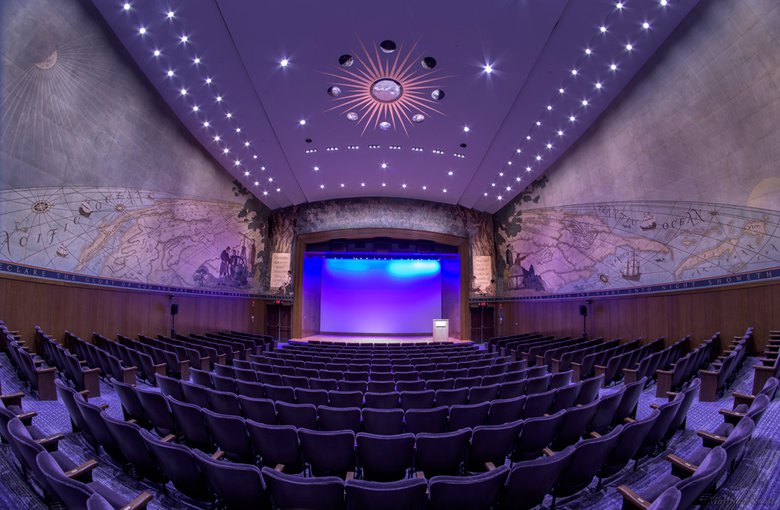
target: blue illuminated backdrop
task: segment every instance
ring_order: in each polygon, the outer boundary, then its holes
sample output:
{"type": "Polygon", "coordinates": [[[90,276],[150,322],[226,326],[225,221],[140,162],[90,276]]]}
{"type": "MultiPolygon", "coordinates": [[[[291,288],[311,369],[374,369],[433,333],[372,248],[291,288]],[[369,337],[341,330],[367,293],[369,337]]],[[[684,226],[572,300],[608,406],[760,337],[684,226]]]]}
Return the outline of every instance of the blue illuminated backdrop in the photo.
{"type": "MultiPolygon", "coordinates": [[[[323,257],[306,257],[304,273],[312,272],[312,265],[321,264],[320,328],[322,333],[405,334],[431,334],[432,319],[442,317],[442,276],[441,263],[438,258],[370,258],[321,256],[323,257]]],[[[308,284],[304,275],[304,285],[308,284]]]]}

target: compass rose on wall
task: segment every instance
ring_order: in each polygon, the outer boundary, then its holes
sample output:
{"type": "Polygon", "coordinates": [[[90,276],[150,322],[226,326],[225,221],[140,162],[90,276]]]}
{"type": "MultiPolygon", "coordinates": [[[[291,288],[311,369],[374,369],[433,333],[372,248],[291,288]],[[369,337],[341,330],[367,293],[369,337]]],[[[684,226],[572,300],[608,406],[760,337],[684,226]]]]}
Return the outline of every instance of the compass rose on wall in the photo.
{"type": "Polygon", "coordinates": [[[448,77],[437,75],[437,62],[435,58],[414,53],[415,45],[406,52],[389,39],[381,42],[370,52],[361,41],[362,56],[343,54],[338,59],[338,72],[325,74],[336,79],[326,91],[337,104],[325,111],[340,110],[347,120],[363,126],[362,135],[370,126],[384,131],[401,128],[408,135],[408,127],[424,122],[428,116],[434,113],[444,115],[436,106],[446,96],[439,82],[448,77]]]}

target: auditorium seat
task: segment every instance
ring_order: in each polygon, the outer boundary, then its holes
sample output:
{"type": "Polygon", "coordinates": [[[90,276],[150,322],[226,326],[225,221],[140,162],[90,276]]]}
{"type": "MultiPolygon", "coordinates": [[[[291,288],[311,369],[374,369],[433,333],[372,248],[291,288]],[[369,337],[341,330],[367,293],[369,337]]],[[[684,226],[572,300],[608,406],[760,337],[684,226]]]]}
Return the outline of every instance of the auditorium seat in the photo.
{"type": "Polygon", "coordinates": [[[654,455],[659,451],[659,447],[662,443],[678,410],[681,405],[684,398],[682,394],[677,394],[672,401],[663,404],[658,407],[659,415],[651,427],[644,439],[641,446],[637,451],[632,458],[636,460],[635,469],[638,465],[640,460],[649,455],[654,455]]]}
{"type": "Polygon", "coordinates": [[[303,464],[296,427],[288,425],[270,425],[258,423],[250,420],[246,422],[246,428],[252,443],[253,448],[264,466],[290,474],[299,473],[303,470],[303,464]]]}
{"type": "Polygon", "coordinates": [[[466,404],[468,400],[469,390],[468,388],[459,388],[457,389],[437,389],[435,392],[435,404],[438,406],[449,406],[453,405],[466,404]]]}
{"type": "Polygon", "coordinates": [[[188,497],[201,502],[210,502],[211,496],[207,482],[196,461],[192,450],[186,446],[172,442],[173,437],[160,438],[143,429],[139,431],[148,449],[157,461],[170,483],[179,491],[188,497]]]}
{"type": "Polygon", "coordinates": [[[415,434],[420,433],[442,433],[446,431],[450,409],[446,405],[433,408],[425,409],[411,409],[406,411],[405,416],[406,432],[415,434]]]}
{"type": "Polygon", "coordinates": [[[441,475],[432,477],[429,481],[428,486],[430,504],[429,510],[489,510],[495,507],[502,495],[509,470],[508,466],[499,466],[494,470],[466,477],[441,475]]]}
{"type": "Polygon", "coordinates": [[[524,420],[522,429],[520,431],[514,453],[513,461],[519,461],[535,459],[541,455],[544,449],[548,447],[554,440],[557,433],[562,424],[566,411],[561,411],[557,413],[549,416],[531,418],[524,420]]]}
{"type": "Polygon", "coordinates": [[[94,494],[100,494],[115,510],[120,508],[129,510],[142,509],[154,498],[146,491],[129,501],[106,485],[92,480],[91,471],[98,464],[94,461],[88,461],[77,468],[75,472],[65,469],[49,452],[42,450],[35,458],[36,469],[46,481],[46,485],[52,488],[57,497],[68,508],[86,508],[88,499],[94,494]]]}
{"type": "Polygon", "coordinates": [[[356,437],[357,461],[362,479],[374,481],[387,481],[400,480],[406,478],[412,468],[415,449],[415,435],[410,433],[387,436],[361,432],[356,437]]]}
{"type": "Polygon", "coordinates": [[[472,428],[486,423],[490,407],[490,402],[482,402],[482,403],[462,405],[454,405],[450,407],[449,416],[449,424],[450,430],[454,431],[467,428],[472,428]]]}
{"type": "Polygon", "coordinates": [[[305,478],[288,474],[266,467],[262,468],[262,476],[274,509],[297,509],[344,510],[344,481],[337,477],[305,478]]]}
{"type": "Polygon", "coordinates": [[[592,430],[592,422],[598,410],[599,404],[598,400],[582,406],[576,406],[566,410],[559,429],[551,447],[555,450],[561,450],[566,447],[574,444],[578,442],[583,434],[592,430]]]}
{"type": "Polygon", "coordinates": [[[467,470],[471,472],[480,472],[490,469],[490,466],[499,466],[505,463],[506,458],[513,454],[518,435],[523,426],[523,420],[518,420],[500,425],[487,425],[474,427],[472,431],[470,448],[467,460],[467,470]]]}
{"type": "Polygon", "coordinates": [[[31,431],[17,418],[13,418],[7,424],[8,437],[12,452],[16,455],[23,472],[32,477],[48,495],[55,493],[48,479],[41,471],[36,463],[36,456],[41,452],[50,453],[51,460],[63,471],[69,471],[77,467],[76,463],[58,449],[58,442],[65,437],[61,433],[41,438],[35,438],[31,435],[31,431]]]}
{"type": "Polygon", "coordinates": [[[601,487],[603,480],[616,474],[626,466],[635,455],[644,442],[647,435],[660,414],[659,410],[653,410],[649,415],[641,419],[631,421],[625,425],[615,445],[604,460],[597,474],[599,478],[599,488],[601,487]]]}
{"type": "Polygon", "coordinates": [[[570,446],[564,450],[538,459],[514,463],[508,475],[505,492],[500,506],[501,510],[529,510],[544,502],[545,497],[553,488],[560,475],[569,465],[575,448],[570,446]]]}
{"type": "Polygon", "coordinates": [[[260,469],[253,465],[245,464],[238,464],[217,460],[197,450],[193,450],[194,458],[201,471],[205,476],[208,486],[216,495],[221,505],[231,509],[242,510],[251,510],[269,508],[269,499],[265,487],[260,469]]]}
{"type": "Polygon", "coordinates": [[[402,508],[406,510],[425,510],[428,502],[427,495],[427,480],[414,478],[405,480],[384,483],[359,480],[348,480],[345,484],[345,498],[347,510],[363,510],[367,509],[378,510],[396,510],[402,508]]]}
{"type": "Polygon", "coordinates": [[[526,396],[522,395],[512,398],[504,398],[493,400],[490,404],[487,423],[490,425],[498,425],[518,420],[522,418],[526,400],[526,396]]]}
{"type": "Polygon", "coordinates": [[[342,478],[354,478],[355,464],[355,433],[347,430],[333,431],[320,431],[304,429],[298,429],[299,441],[304,460],[313,476],[338,476],[342,478]]]}
{"type": "Polygon", "coordinates": [[[203,419],[215,445],[224,452],[225,457],[232,462],[253,462],[255,457],[250,439],[248,435],[244,419],[237,416],[225,415],[213,412],[208,409],[202,409],[202,415],[203,419]]]}
{"type": "Polygon", "coordinates": [[[723,448],[727,455],[727,469],[730,474],[737,464],[742,460],[747,444],[750,440],[755,429],[755,422],[749,418],[744,418],[730,431],[726,437],[717,436],[700,432],[698,434],[702,439],[702,445],[682,458],[677,455],[676,463],[684,466],[701,464],[706,456],[710,452],[712,448],[719,446],[723,448]]]}
{"type": "Polygon", "coordinates": [[[557,390],[553,389],[552,390],[529,394],[526,399],[523,414],[523,418],[531,418],[545,415],[551,407],[556,395],[557,390]]]}
{"type": "Polygon", "coordinates": [[[404,411],[401,409],[382,409],[364,408],[362,412],[363,430],[368,433],[389,435],[392,434],[401,434],[404,430],[404,411]]]}
{"type": "Polygon", "coordinates": [[[143,390],[135,390],[137,397],[156,432],[162,437],[175,432],[176,426],[172,414],[165,396],[158,392],[143,390]]]}
{"type": "Polygon", "coordinates": [[[273,400],[262,398],[254,398],[242,395],[238,395],[238,400],[241,407],[241,414],[245,419],[268,424],[276,424],[277,422],[275,406],[273,400]]]}
{"type": "Polygon", "coordinates": [[[168,480],[162,471],[158,462],[147,448],[140,432],[142,429],[136,424],[120,420],[111,416],[106,413],[102,413],[101,417],[105,426],[116,441],[125,458],[131,467],[130,472],[136,479],[145,478],[156,483],[164,483],[168,480]]]}
{"type": "Polygon", "coordinates": [[[405,410],[412,409],[425,409],[434,407],[435,397],[435,391],[431,390],[423,390],[419,391],[400,391],[400,402],[401,408],[405,410]]]}
{"type": "Polygon", "coordinates": [[[716,447],[708,454],[700,465],[692,470],[675,471],[675,464],[672,464],[672,473],[656,481],[649,487],[641,491],[635,491],[625,485],[616,488],[623,498],[624,508],[634,508],[643,509],[648,507],[647,502],[651,503],[658,498],[670,487],[676,487],[681,493],[681,500],[678,508],[688,508],[693,505],[706,490],[719,478],[726,468],[727,454],[722,448],[716,447]]]}

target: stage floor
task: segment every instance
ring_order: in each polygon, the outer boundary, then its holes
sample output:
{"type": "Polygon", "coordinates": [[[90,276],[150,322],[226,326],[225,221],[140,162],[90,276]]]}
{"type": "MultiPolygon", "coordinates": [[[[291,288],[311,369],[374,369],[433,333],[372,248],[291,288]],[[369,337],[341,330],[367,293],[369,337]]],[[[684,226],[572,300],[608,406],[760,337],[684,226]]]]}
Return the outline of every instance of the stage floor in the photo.
{"type": "MultiPolygon", "coordinates": [[[[397,335],[342,335],[318,334],[299,339],[292,339],[295,341],[306,342],[310,341],[329,342],[345,342],[358,344],[365,343],[425,343],[433,341],[433,337],[429,336],[413,335],[409,336],[397,335]]],[[[469,340],[462,340],[450,337],[448,341],[453,343],[470,342],[469,340]]]]}

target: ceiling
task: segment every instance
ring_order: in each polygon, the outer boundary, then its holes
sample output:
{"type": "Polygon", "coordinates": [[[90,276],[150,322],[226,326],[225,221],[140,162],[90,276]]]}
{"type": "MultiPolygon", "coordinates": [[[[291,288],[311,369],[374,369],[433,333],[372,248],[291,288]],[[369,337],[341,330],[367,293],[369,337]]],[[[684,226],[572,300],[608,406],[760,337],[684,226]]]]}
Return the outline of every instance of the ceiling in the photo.
{"type": "Polygon", "coordinates": [[[405,197],[451,203],[494,213],[556,161],[592,125],[699,0],[568,0],[402,1],[395,2],[287,0],[248,1],[238,0],[92,0],[107,22],[169,106],[209,153],[271,209],[333,198],[373,196],[405,197]]]}

